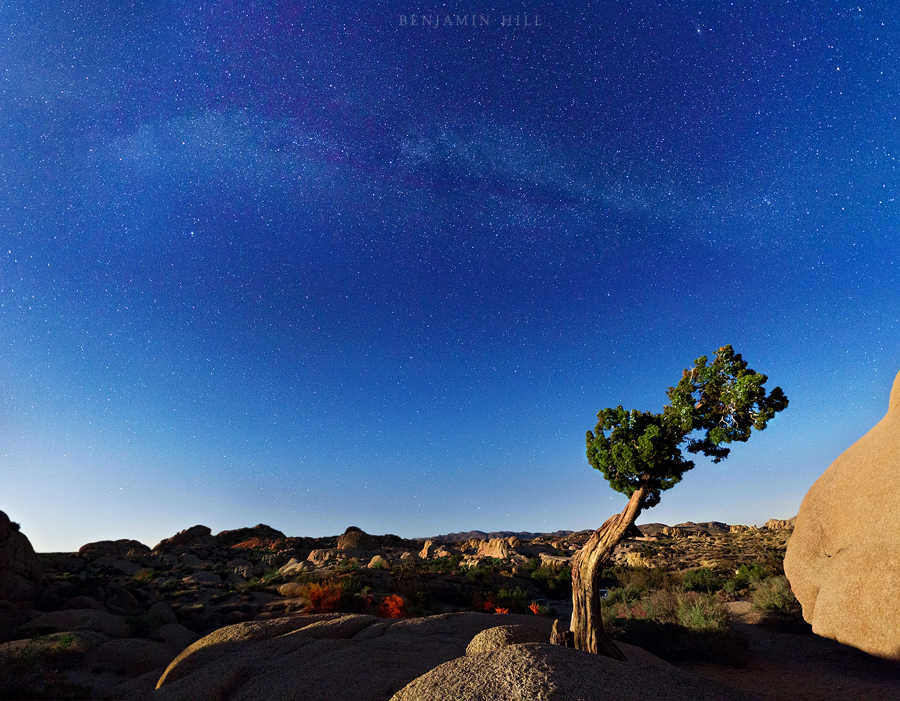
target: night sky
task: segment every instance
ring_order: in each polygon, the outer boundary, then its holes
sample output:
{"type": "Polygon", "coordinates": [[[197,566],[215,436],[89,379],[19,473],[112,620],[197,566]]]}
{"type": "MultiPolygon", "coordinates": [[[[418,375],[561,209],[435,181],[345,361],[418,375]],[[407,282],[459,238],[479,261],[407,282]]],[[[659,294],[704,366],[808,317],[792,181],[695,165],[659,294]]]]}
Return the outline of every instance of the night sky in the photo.
{"type": "Polygon", "coordinates": [[[340,534],[349,526],[415,538],[469,529],[545,531],[596,528],[626,502],[586,462],[584,436],[604,406],[661,411],[683,368],[727,343],[786,392],[791,406],[718,466],[704,460],[638,522],[719,521],[748,524],[795,516],[805,493],[827,465],[882,417],[900,360],[900,65],[900,3],[789,2],[402,3],[398,2],[10,2],[0,5],[0,506],[41,551],[70,551],[97,539],[134,538],[149,545],[200,522],[216,531],[265,523],[297,537],[340,534]]]}

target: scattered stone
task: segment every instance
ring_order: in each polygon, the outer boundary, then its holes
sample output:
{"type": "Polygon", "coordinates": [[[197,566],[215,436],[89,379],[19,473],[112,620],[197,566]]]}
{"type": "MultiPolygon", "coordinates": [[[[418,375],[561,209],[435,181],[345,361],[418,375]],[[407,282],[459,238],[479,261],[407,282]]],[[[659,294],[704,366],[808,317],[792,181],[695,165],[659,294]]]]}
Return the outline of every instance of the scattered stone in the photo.
{"type": "Polygon", "coordinates": [[[289,582],[279,586],[277,590],[280,595],[287,598],[297,598],[303,596],[303,584],[295,582],[289,582]]]}
{"type": "Polygon", "coordinates": [[[375,555],[369,562],[367,566],[368,569],[391,569],[391,563],[381,555],[375,555]]]}

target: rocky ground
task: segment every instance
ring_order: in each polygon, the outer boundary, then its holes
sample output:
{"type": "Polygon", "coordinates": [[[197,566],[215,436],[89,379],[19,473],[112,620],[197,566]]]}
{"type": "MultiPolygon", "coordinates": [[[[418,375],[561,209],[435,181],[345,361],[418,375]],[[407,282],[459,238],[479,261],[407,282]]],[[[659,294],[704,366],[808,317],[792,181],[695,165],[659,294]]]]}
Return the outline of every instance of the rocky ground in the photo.
{"type": "MultiPolygon", "coordinates": [[[[589,537],[588,532],[544,536],[434,541],[405,540],[393,535],[373,536],[354,528],[332,538],[291,538],[265,525],[214,534],[204,526],[192,527],[152,547],[133,541],[106,541],[86,544],[76,553],[42,553],[29,560],[15,527],[7,533],[18,554],[0,582],[13,600],[0,600],[0,698],[120,698],[148,692],[180,653],[200,638],[229,625],[276,623],[286,617],[337,610],[358,614],[368,627],[376,617],[415,617],[468,611],[501,612],[560,617],[564,622],[570,609],[566,562],[589,537]]],[[[741,565],[759,564],[775,572],[780,570],[791,524],[780,520],[763,529],[717,523],[643,526],[617,548],[614,564],[620,568],[652,568],[677,573],[703,567],[728,577],[741,565]]],[[[703,667],[699,673],[715,678],[703,667]]]]}

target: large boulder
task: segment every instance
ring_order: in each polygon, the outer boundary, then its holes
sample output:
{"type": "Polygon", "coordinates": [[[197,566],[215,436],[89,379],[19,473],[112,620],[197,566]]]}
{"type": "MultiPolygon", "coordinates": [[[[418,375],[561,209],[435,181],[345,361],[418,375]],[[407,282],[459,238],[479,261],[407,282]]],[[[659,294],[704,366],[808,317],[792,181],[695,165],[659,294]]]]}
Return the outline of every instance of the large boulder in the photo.
{"type": "Polygon", "coordinates": [[[154,553],[182,546],[202,545],[207,546],[213,546],[217,544],[216,537],[211,535],[211,528],[201,525],[196,525],[192,527],[180,532],[169,538],[163,540],[152,549],[154,553]]]}
{"type": "Polygon", "coordinates": [[[547,618],[519,615],[498,616],[475,613],[458,613],[411,619],[386,619],[354,614],[316,614],[242,623],[219,629],[185,649],[170,665],[158,682],[153,701],[222,698],[265,701],[283,698],[302,698],[306,701],[385,701],[407,684],[436,666],[465,654],[467,646],[478,633],[497,624],[498,620],[539,629],[548,640],[551,622],[547,618]]]}
{"type": "Polygon", "coordinates": [[[143,553],[149,552],[150,548],[136,540],[126,539],[120,539],[115,541],[107,540],[88,543],[79,548],[78,554],[90,560],[94,560],[101,557],[120,558],[124,557],[134,550],[143,553]]]}
{"type": "Polygon", "coordinates": [[[626,662],[546,643],[525,643],[501,646],[446,662],[413,681],[392,697],[392,701],[559,701],[722,701],[751,701],[759,697],[680,670],[640,648],[619,643],[627,658],[626,662]]]}
{"type": "Polygon", "coordinates": [[[232,530],[222,531],[215,536],[218,546],[229,548],[240,547],[248,547],[251,542],[255,544],[266,543],[273,544],[279,541],[283,541],[287,538],[284,533],[265,524],[258,524],[251,528],[243,528],[232,530]]]}
{"type": "Polygon", "coordinates": [[[480,558],[487,557],[499,559],[507,559],[514,554],[509,542],[506,538],[494,538],[487,541],[480,541],[478,551],[476,557],[480,558]]]}
{"type": "Polygon", "coordinates": [[[346,529],[345,533],[340,536],[336,546],[338,550],[351,549],[371,550],[377,547],[374,537],[355,527],[351,526],[346,529]]]}
{"type": "Polygon", "coordinates": [[[784,567],[794,593],[802,605],[804,618],[812,625],[814,632],[881,657],[900,659],[900,542],[896,536],[900,531],[900,377],[899,373],[894,382],[887,413],[881,421],[836,459],[810,489],[803,501],[787,548],[784,567]]]}
{"type": "Polygon", "coordinates": [[[15,601],[32,600],[40,594],[44,579],[40,559],[28,539],[19,529],[18,524],[11,522],[6,513],[0,510],[0,600],[15,601]]]}

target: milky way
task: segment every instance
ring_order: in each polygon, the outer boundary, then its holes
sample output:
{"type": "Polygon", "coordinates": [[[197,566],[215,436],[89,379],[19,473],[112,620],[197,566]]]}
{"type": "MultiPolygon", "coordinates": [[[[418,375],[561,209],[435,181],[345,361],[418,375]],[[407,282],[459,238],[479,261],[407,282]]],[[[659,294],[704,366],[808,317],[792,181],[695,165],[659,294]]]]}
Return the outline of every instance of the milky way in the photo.
{"type": "Polygon", "coordinates": [[[900,17],[897,10],[683,3],[585,3],[572,7],[470,4],[449,9],[393,3],[167,3],[165,7],[92,7],[65,1],[44,9],[16,1],[0,7],[0,150],[0,453],[4,476],[0,505],[41,550],[72,550],[91,540],[132,537],[150,544],[199,522],[219,531],[264,522],[292,535],[335,535],[350,525],[413,537],[467,529],[544,531],[597,527],[623,503],[584,458],[584,434],[607,405],[659,411],[684,367],[728,342],[790,397],[790,408],[719,466],[701,465],[641,521],[757,523],[794,516],[807,489],[830,462],[883,415],[899,361],[897,295],[900,17]],[[454,16],[435,26],[410,25],[410,14],[454,16]],[[502,20],[528,13],[530,26],[502,20]]]}

